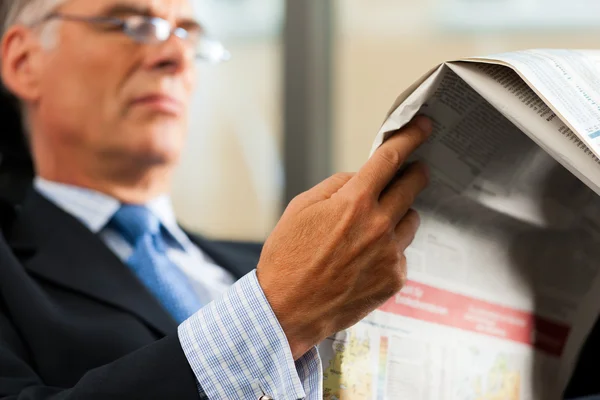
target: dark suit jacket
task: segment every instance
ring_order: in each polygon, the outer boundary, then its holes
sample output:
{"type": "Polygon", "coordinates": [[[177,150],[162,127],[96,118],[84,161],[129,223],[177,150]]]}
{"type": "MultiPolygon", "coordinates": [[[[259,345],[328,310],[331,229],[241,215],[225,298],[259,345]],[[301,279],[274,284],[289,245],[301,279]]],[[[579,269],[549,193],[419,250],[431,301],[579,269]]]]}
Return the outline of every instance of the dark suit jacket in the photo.
{"type": "Polygon", "coordinates": [[[573,399],[593,395],[600,395],[600,317],[596,322],[594,327],[590,333],[585,344],[580,351],[579,358],[570,382],[566,390],[564,399],[573,399]]]}
{"type": "MultiPolygon", "coordinates": [[[[177,325],[122,262],[99,239],[75,219],[32,191],[27,197],[15,220],[11,221],[3,211],[0,222],[11,227],[6,232],[6,240],[0,236],[0,399],[199,399],[199,394],[195,378],[183,353],[176,334],[177,325]]],[[[220,265],[239,278],[255,268],[260,251],[260,245],[213,242],[191,235],[197,245],[220,265]]],[[[567,391],[567,398],[600,393],[600,323],[597,323],[581,354],[576,371],[567,391]]]]}
{"type": "MultiPolygon", "coordinates": [[[[176,333],[177,324],[129,270],[100,240],[78,221],[32,190],[3,238],[0,235],[0,399],[196,399],[200,398],[197,383],[185,357],[176,333]]],[[[238,279],[256,267],[260,251],[260,245],[212,242],[199,237],[192,237],[196,244],[217,263],[228,270],[238,279]]]]}

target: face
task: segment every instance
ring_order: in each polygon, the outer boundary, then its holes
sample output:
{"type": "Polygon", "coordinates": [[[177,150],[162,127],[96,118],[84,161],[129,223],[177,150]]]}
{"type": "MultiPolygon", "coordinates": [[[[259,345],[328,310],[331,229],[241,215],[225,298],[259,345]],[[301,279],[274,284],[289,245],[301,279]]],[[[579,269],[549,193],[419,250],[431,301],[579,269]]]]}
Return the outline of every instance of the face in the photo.
{"type": "MultiPolygon", "coordinates": [[[[87,156],[111,162],[123,161],[152,164],[176,163],[182,149],[187,129],[188,108],[196,77],[193,48],[175,35],[165,42],[156,44],[141,44],[126,36],[122,31],[80,22],[61,21],[58,27],[56,45],[41,56],[38,89],[34,102],[42,131],[49,141],[87,156]]],[[[57,10],[63,14],[82,16],[125,16],[135,14],[150,15],[166,19],[173,24],[182,26],[190,23],[194,16],[189,0],[68,0],[57,10]]]]}

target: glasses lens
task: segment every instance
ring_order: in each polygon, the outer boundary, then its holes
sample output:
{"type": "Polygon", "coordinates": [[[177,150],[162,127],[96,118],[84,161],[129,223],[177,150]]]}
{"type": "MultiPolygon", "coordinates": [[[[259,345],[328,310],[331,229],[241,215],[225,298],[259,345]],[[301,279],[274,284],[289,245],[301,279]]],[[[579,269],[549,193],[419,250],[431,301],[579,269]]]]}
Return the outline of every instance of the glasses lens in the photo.
{"type": "Polygon", "coordinates": [[[168,39],[171,32],[171,28],[168,21],[158,18],[149,18],[141,16],[132,16],[126,20],[126,30],[129,35],[138,42],[149,43],[164,41],[168,39]]]}
{"type": "Polygon", "coordinates": [[[173,34],[183,40],[190,40],[190,36],[187,30],[186,30],[182,28],[176,28],[173,32],[173,34]]]}
{"type": "Polygon", "coordinates": [[[172,33],[176,36],[185,41],[195,48],[196,57],[211,63],[217,63],[227,61],[231,58],[230,54],[221,43],[204,35],[201,30],[191,31],[181,28],[176,28],[172,31],[171,25],[168,21],[161,18],[150,18],[142,16],[131,16],[125,20],[125,32],[133,39],[138,42],[145,43],[156,43],[165,41],[169,39],[172,33]]]}

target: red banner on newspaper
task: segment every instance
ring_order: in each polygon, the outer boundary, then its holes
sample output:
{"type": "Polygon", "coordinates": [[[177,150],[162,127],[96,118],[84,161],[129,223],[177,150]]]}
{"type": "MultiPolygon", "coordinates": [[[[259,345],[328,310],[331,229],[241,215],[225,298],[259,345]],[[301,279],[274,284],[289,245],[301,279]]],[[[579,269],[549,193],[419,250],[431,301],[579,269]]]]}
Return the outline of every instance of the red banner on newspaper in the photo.
{"type": "Polygon", "coordinates": [[[567,324],[557,322],[526,312],[498,305],[437,288],[416,282],[409,281],[402,291],[380,308],[381,311],[387,312],[420,320],[526,344],[554,356],[561,356],[569,334],[570,328],[567,324]]]}

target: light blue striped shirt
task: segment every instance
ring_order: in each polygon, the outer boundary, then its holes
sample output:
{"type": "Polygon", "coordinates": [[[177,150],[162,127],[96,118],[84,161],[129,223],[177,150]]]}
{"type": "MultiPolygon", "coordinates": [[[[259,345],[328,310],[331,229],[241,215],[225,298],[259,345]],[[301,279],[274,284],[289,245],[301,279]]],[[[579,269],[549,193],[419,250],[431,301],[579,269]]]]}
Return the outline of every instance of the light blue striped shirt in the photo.
{"type": "MultiPolygon", "coordinates": [[[[146,205],[159,219],[171,236],[167,255],[189,278],[205,307],[179,326],[179,338],[185,354],[202,390],[209,399],[258,399],[265,394],[277,400],[322,399],[322,368],[318,350],[314,348],[294,363],[287,339],[260,286],[255,271],[249,274],[236,283],[229,273],[217,265],[195,246],[177,224],[169,197],[163,196],[146,205]]],[[[125,260],[132,254],[133,249],[119,233],[106,226],[121,204],[114,198],[91,190],[36,178],[35,186],[38,191],[59,207],[79,220],[94,233],[98,234],[107,245],[120,259],[125,260]]]]}

